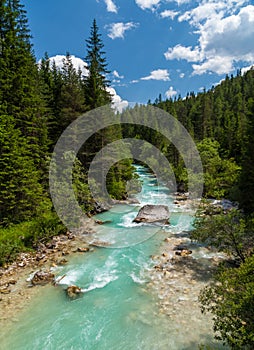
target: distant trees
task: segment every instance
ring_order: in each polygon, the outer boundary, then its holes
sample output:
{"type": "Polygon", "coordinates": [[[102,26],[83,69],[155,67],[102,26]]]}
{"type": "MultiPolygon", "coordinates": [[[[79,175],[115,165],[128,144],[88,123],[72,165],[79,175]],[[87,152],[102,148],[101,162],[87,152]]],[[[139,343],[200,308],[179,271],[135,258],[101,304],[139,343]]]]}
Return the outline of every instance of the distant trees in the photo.
{"type": "MultiPolygon", "coordinates": [[[[211,150],[211,146],[217,144],[216,151],[217,155],[204,161],[205,170],[205,190],[204,195],[219,198],[233,193],[233,199],[237,199],[246,212],[253,212],[254,208],[253,172],[251,164],[253,164],[253,133],[254,108],[253,110],[254,90],[254,69],[251,69],[241,76],[240,72],[236,77],[230,77],[226,76],[225,80],[219,85],[196,95],[192,93],[187,94],[186,98],[168,99],[165,101],[157,100],[154,105],[170,113],[180,121],[194,138],[198,145],[201,151],[201,158],[205,156],[204,144],[211,150]],[[211,140],[209,148],[206,140],[211,140]],[[229,188],[234,186],[234,192],[229,188]]],[[[173,150],[172,145],[169,145],[169,154],[170,158],[177,170],[177,173],[182,177],[183,171],[181,160],[173,150]]]]}

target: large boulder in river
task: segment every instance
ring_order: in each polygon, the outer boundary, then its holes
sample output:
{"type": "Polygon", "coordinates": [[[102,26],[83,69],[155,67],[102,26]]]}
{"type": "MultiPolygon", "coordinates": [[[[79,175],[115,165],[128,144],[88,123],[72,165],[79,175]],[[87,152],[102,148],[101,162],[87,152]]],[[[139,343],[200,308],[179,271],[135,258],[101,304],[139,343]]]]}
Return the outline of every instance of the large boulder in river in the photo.
{"type": "Polygon", "coordinates": [[[133,221],[137,223],[145,222],[146,223],[150,223],[159,222],[165,224],[169,223],[169,208],[165,205],[152,205],[148,204],[148,205],[143,206],[139,211],[137,216],[136,217],[133,221]]]}

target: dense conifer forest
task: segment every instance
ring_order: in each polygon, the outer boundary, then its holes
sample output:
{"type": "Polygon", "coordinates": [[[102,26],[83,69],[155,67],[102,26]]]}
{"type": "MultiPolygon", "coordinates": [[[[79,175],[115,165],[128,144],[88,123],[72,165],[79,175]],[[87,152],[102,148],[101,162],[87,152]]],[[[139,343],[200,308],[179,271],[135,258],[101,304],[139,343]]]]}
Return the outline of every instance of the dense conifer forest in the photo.
{"type": "MultiPolygon", "coordinates": [[[[34,55],[25,11],[19,0],[0,1],[0,265],[7,265],[22,251],[34,249],[39,241],[47,239],[66,230],[54,211],[49,193],[48,182],[49,163],[53,149],[59,137],[68,125],[85,112],[110,103],[112,99],[108,89],[111,83],[107,79],[108,69],[100,32],[95,20],[92,24],[89,38],[84,43],[84,54],[88,75],[84,76],[81,71],[76,71],[72,63],[70,53],[66,54],[62,69],[51,63],[47,54],[38,65],[34,55]]],[[[202,292],[200,299],[204,311],[209,310],[214,314],[216,332],[234,349],[252,349],[254,344],[254,278],[253,234],[254,222],[254,89],[254,68],[243,74],[239,70],[236,76],[228,76],[217,86],[197,94],[190,92],[187,96],[163,101],[161,95],[156,101],[147,103],[170,113],[183,124],[195,141],[203,163],[205,183],[203,197],[217,199],[228,198],[239,203],[239,209],[229,212],[207,211],[206,216],[201,215],[196,218],[193,239],[214,245],[228,253],[233,262],[230,266],[224,266],[215,278],[215,282],[202,292]]],[[[132,137],[148,141],[160,149],[173,166],[178,184],[182,184],[187,192],[187,176],[183,161],[174,146],[159,134],[145,128],[125,124],[122,128],[106,128],[89,139],[80,152],[73,169],[73,185],[79,202],[85,212],[93,212],[95,206],[86,181],[90,162],[102,146],[117,139],[132,137]]],[[[132,159],[126,159],[112,167],[107,177],[107,185],[112,198],[126,199],[125,183],[132,178],[132,159]]],[[[146,106],[135,105],[131,113],[146,113],[146,106]]],[[[128,107],[122,114],[130,114],[128,107]]]]}

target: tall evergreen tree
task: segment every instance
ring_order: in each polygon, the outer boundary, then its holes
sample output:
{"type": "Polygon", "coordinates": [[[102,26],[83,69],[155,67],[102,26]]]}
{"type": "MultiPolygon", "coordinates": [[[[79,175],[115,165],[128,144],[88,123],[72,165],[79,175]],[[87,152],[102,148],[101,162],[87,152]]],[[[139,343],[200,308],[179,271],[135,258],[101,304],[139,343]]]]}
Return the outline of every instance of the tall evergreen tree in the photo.
{"type": "Polygon", "coordinates": [[[107,69],[107,65],[105,56],[105,52],[103,50],[104,45],[101,38],[101,35],[95,19],[94,19],[89,39],[86,40],[87,46],[87,55],[85,58],[87,65],[88,72],[88,76],[84,78],[84,84],[86,103],[90,110],[102,106],[111,102],[111,96],[107,88],[110,82],[107,80],[106,76],[109,72],[107,69]]]}
{"type": "Polygon", "coordinates": [[[1,171],[0,180],[1,184],[0,199],[1,222],[14,222],[26,219],[35,214],[37,206],[42,198],[42,190],[41,183],[45,180],[46,168],[45,156],[47,152],[47,135],[46,120],[44,116],[44,106],[39,92],[37,67],[30,42],[30,35],[27,25],[26,13],[19,0],[1,1],[0,36],[0,118],[1,140],[1,171]]]}
{"type": "Polygon", "coordinates": [[[47,136],[46,121],[44,115],[44,107],[40,95],[38,84],[38,73],[35,58],[32,53],[30,41],[30,34],[27,25],[26,13],[19,0],[10,0],[2,2],[1,11],[1,28],[0,77],[1,91],[0,98],[1,112],[15,117],[15,121],[16,127],[20,129],[22,134],[25,138],[31,150],[31,155],[38,166],[43,167],[42,161],[47,149],[47,136]]]}

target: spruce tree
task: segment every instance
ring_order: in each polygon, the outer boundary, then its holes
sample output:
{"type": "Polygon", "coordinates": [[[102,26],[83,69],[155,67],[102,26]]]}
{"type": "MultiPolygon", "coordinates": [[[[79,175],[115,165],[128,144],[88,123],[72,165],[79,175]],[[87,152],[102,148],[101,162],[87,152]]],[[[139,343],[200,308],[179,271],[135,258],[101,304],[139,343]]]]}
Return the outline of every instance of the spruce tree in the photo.
{"type": "Polygon", "coordinates": [[[36,213],[36,209],[42,200],[42,185],[46,175],[47,133],[45,112],[38,85],[38,74],[36,62],[32,52],[32,47],[30,43],[30,34],[27,25],[26,13],[19,0],[11,0],[7,1],[1,1],[0,26],[0,122],[1,137],[0,166],[1,171],[0,176],[1,189],[0,194],[0,223],[16,222],[28,219],[36,213]]]}
{"type": "Polygon", "coordinates": [[[105,53],[103,50],[104,45],[101,38],[101,35],[95,19],[94,19],[89,39],[86,40],[87,46],[87,55],[85,59],[87,65],[88,75],[84,79],[84,87],[85,93],[86,103],[89,109],[93,109],[102,106],[111,102],[111,96],[107,89],[110,83],[106,76],[109,72],[107,69],[107,65],[105,57],[105,53]]]}
{"type": "Polygon", "coordinates": [[[15,122],[13,117],[9,115],[0,115],[0,126],[0,226],[27,220],[36,214],[39,206],[43,198],[43,190],[41,184],[39,183],[40,173],[36,168],[30,154],[26,141],[22,136],[20,130],[15,128],[15,122]]]}
{"type": "Polygon", "coordinates": [[[62,131],[72,122],[85,111],[85,103],[83,91],[82,86],[82,76],[81,72],[76,70],[73,65],[71,57],[69,53],[67,53],[63,61],[62,76],[62,87],[60,97],[60,105],[61,109],[60,116],[61,127],[62,131]]]}
{"type": "Polygon", "coordinates": [[[26,139],[31,151],[31,156],[40,168],[44,168],[43,161],[47,148],[47,137],[46,120],[44,116],[44,108],[40,94],[38,84],[38,72],[35,58],[32,53],[32,48],[30,42],[30,34],[27,26],[26,13],[19,0],[10,0],[2,2],[1,26],[0,78],[1,90],[0,99],[1,111],[2,113],[14,116],[16,127],[20,129],[21,133],[26,139]]]}

